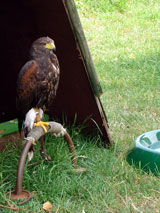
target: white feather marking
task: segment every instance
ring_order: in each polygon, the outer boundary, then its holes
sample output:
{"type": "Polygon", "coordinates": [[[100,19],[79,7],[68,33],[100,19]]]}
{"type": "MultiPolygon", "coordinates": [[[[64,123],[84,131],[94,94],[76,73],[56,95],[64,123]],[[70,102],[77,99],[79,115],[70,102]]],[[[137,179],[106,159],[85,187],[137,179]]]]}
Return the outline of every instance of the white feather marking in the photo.
{"type": "Polygon", "coordinates": [[[24,126],[28,128],[29,131],[33,128],[35,119],[36,119],[36,113],[34,109],[32,107],[32,109],[28,111],[25,117],[25,119],[24,126]]]}
{"type": "MultiPolygon", "coordinates": [[[[34,126],[34,123],[36,118],[36,114],[39,114],[41,120],[43,118],[43,114],[44,114],[42,109],[40,108],[39,107],[38,112],[35,111],[33,107],[32,109],[28,111],[25,117],[24,127],[27,127],[29,132],[34,126]]],[[[29,152],[28,153],[28,157],[29,161],[31,161],[33,157],[33,151],[29,152]]]]}
{"type": "Polygon", "coordinates": [[[28,111],[25,117],[25,119],[24,126],[28,128],[28,132],[29,131],[33,128],[36,117],[36,114],[39,113],[40,117],[41,120],[43,118],[43,114],[44,114],[42,109],[40,108],[39,107],[38,112],[35,112],[34,108],[32,108],[32,109],[28,111]]]}
{"type": "Polygon", "coordinates": [[[53,63],[52,64],[53,68],[56,70],[57,69],[53,63]]]}

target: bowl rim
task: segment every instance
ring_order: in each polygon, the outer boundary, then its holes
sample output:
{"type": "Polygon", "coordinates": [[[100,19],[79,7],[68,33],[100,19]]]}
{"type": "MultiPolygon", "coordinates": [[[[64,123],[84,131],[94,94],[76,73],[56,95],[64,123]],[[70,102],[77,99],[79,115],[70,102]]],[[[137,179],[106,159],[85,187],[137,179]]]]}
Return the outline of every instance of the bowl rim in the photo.
{"type": "Polygon", "coordinates": [[[158,137],[156,141],[156,136],[155,134],[158,132],[160,132],[160,129],[156,129],[156,130],[149,131],[142,134],[137,137],[135,141],[135,145],[136,147],[146,151],[149,152],[155,153],[160,155],[160,148],[158,149],[153,149],[149,147],[145,146],[140,143],[140,139],[144,136],[147,136],[145,137],[149,138],[148,136],[152,137],[150,136],[152,136],[153,139],[150,141],[152,142],[154,138],[155,140],[153,143],[150,144],[153,144],[159,141],[160,143],[160,140],[158,140],[158,137]]]}

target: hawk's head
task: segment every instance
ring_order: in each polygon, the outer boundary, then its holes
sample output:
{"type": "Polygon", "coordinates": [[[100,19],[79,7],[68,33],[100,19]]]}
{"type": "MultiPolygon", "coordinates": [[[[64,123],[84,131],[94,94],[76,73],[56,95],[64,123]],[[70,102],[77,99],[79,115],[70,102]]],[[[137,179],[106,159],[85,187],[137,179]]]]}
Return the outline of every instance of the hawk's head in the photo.
{"type": "Polygon", "coordinates": [[[33,42],[30,52],[30,53],[33,57],[35,53],[39,53],[42,52],[47,53],[51,51],[54,51],[55,53],[56,49],[54,42],[51,38],[47,37],[42,37],[40,38],[39,38],[33,42]]]}

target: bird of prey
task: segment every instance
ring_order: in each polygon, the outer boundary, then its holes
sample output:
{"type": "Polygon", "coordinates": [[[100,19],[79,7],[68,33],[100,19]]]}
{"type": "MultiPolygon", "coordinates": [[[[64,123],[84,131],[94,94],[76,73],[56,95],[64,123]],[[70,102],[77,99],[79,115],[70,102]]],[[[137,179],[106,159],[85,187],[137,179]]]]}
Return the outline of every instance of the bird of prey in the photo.
{"type": "MultiPolygon", "coordinates": [[[[43,114],[48,108],[52,103],[56,95],[59,82],[60,72],[59,63],[57,57],[55,53],[56,48],[54,42],[51,38],[47,37],[41,37],[33,42],[31,47],[29,56],[30,60],[26,63],[24,65],[21,69],[18,75],[17,84],[17,92],[16,103],[18,115],[17,114],[18,120],[18,125],[20,134],[21,133],[23,121],[24,121],[24,137],[26,137],[29,132],[34,126],[38,115],[40,119],[37,119],[40,121],[35,125],[41,125],[46,132],[45,124],[41,121],[43,117],[43,114]]],[[[47,158],[44,151],[44,144],[42,144],[41,150],[41,154],[46,158],[47,158]]]]}

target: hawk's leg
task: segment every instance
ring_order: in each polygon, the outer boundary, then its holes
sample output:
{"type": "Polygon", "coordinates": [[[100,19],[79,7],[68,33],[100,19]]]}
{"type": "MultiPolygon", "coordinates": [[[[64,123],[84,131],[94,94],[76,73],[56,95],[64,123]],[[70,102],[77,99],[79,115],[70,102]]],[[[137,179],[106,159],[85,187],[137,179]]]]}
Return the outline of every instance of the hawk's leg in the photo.
{"type": "Polygon", "coordinates": [[[51,157],[46,154],[45,147],[45,136],[42,136],[40,139],[41,144],[40,153],[43,158],[44,156],[44,158],[46,161],[50,161],[51,159],[51,157]]]}
{"type": "MultiPolygon", "coordinates": [[[[49,156],[47,156],[45,149],[45,137],[44,135],[39,139],[41,144],[40,152],[41,156],[43,156],[46,161],[50,161],[51,159],[51,157],[49,156]]],[[[48,126],[48,123],[46,122],[42,122],[41,119],[40,115],[37,111],[39,110],[36,108],[35,107],[36,117],[35,122],[35,126],[41,126],[46,134],[47,131],[45,127],[46,126],[48,126]]]]}

